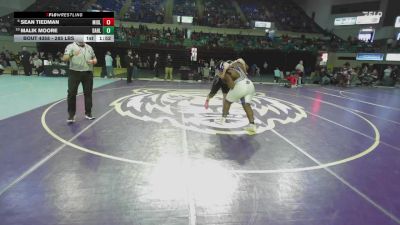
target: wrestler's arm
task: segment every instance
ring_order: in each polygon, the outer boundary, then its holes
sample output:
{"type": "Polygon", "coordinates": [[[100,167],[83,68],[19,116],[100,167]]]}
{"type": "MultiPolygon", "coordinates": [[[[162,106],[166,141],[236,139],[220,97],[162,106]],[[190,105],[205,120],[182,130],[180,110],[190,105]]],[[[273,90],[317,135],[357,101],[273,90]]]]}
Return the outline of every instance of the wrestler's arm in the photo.
{"type": "Polygon", "coordinates": [[[213,81],[213,82],[210,93],[208,94],[207,99],[208,100],[214,97],[215,95],[221,87],[222,86],[222,82],[220,78],[216,76],[213,81]]]}
{"type": "Polygon", "coordinates": [[[231,68],[234,65],[238,65],[247,75],[248,68],[249,68],[245,61],[241,58],[240,58],[236,60],[231,63],[230,66],[231,68]]]}
{"type": "Polygon", "coordinates": [[[233,89],[235,85],[234,82],[234,80],[232,78],[232,71],[230,71],[228,70],[223,80],[224,80],[227,85],[229,89],[233,89]]]}

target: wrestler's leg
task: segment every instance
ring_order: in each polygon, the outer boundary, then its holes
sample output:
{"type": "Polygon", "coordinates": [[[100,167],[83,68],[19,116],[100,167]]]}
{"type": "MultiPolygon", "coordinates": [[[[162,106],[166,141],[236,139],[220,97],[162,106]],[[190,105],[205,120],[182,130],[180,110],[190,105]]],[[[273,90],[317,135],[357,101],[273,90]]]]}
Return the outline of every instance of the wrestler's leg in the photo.
{"type": "Polygon", "coordinates": [[[229,113],[230,108],[232,103],[225,99],[223,105],[223,112],[222,117],[226,118],[229,113]]]}
{"type": "Polygon", "coordinates": [[[254,124],[254,115],[251,105],[249,103],[245,103],[243,104],[242,104],[244,111],[245,111],[250,124],[254,124]]]}

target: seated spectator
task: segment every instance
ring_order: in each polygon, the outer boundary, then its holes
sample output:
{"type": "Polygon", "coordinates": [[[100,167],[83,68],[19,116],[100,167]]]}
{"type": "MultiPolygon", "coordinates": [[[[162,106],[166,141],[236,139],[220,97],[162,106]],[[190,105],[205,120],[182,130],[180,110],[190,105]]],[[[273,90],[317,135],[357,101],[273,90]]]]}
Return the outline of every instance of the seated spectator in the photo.
{"type": "Polygon", "coordinates": [[[390,78],[391,72],[392,72],[392,68],[393,67],[389,66],[384,70],[384,74],[383,79],[387,79],[390,78]]]}
{"type": "Polygon", "coordinates": [[[321,68],[320,75],[321,79],[320,84],[323,85],[327,85],[331,83],[331,79],[326,69],[325,68],[321,68]]]}
{"type": "Polygon", "coordinates": [[[32,60],[33,67],[37,73],[38,75],[42,75],[42,74],[44,71],[43,61],[39,58],[38,54],[35,54],[35,55],[32,60]]]}
{"type": "Polygon", "coordinates": [[[341,72],[338,73],[338,85],[344,87],[349,85],[350,83],[351,78],[353,71],[351,67],[350,68],[350,63],[346,62],[344,65],[344,66],[341,71],[341,72]]]}
{"type": "Polygon", "coordinates": [[[290,73],[288,77],[285,78],[290,82],[290,87],[292,87],[296,86],[298,81],[297,82],[298,78],[298,77],[295,71],[291,72],[293,73],[290,73]]]}
{"type": "Polygon", "coordinates": [[[277,66],[276,69],[274,71],[274,83],[279,83],[280,81],[281,78],[282,80],[281,73],[281,72],[279,68],[277,66]]]}
{"type": "Polygon", "coordinates": [[[391,76],[392,72],[392,68],[393,67],[389,66],[384,70],[383,78],[382,81],[383,85],[387,85],[388,86],[392,85],[393,80],[391,76]]]}

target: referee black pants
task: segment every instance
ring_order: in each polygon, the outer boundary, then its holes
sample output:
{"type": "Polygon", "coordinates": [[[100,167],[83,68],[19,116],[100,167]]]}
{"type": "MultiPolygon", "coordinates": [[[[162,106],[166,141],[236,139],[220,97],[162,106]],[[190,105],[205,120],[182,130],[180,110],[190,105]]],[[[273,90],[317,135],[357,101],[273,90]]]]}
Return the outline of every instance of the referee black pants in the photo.
{"type": "Polygon", "coordinates": [[[74,116],[76,112],[76,97],[78,89],[80,83],[82,83],[84,95],[85,105],[85,112],[86,116],[91,114],[92,105],[92,101],[93,79],[93,75],[92,71],[76,71],[70,70],[68,81],[68,95],[67,99],[68,103],[68,112],[70,116],[74,116]]]}
{"type": "Polygon", "coordinates": [[[30,63],[28,62],[29,63],[24,63],[22,64],[24,69],[24,73],[26,76],[30,76],[32,73],[32,68],[30,63]]]}
{"type": "Polygon", "coordinates": [[[131,83],[132,81],[132,79],[133,67],[128,67],[127,70],[127,83],[131,83]]]}

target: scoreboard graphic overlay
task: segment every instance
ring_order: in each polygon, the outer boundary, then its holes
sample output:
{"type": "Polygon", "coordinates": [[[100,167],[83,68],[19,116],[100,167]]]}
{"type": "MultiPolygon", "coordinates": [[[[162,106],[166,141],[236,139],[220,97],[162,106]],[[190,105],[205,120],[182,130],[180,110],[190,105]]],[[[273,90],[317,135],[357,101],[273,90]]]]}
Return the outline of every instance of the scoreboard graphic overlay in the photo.
{"type": "Polygon", "coordinates": [[[114,12],[14,12],[14,42],[72,42],[76,41],[95,42],[114,42],[114,12]]]}

